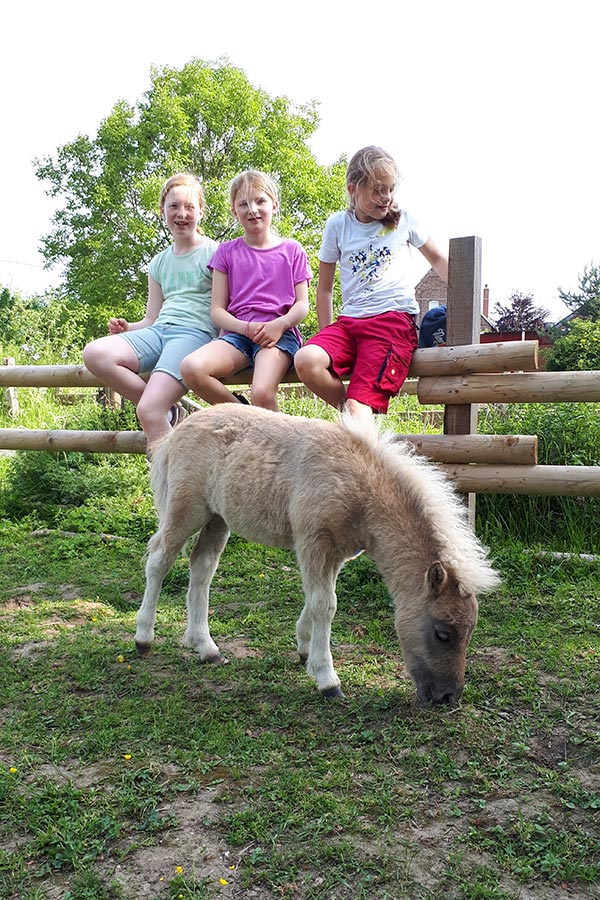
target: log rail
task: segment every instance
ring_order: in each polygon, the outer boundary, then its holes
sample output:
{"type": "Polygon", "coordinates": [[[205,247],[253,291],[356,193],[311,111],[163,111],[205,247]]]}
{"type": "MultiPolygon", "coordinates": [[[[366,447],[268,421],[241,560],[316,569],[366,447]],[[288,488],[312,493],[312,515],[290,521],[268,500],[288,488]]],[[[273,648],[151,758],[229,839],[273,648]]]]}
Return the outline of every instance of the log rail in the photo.
{"type": "MultiPolygon", "coordinates": [[[[417,376],[417,394],[421,403],[459,403],[467,398],[472,399],[472,379],[477,385],[476,403],[531,402],[530,398],[558,401],[571,391],[577,400],[599,400],[600,373],[538,373],[538,341],[518,342],[480,344],[416,350],[409,376],[417,376]],[[431,389],[433,383],[439,385],[452,384],[452,398],[441,396],[442,388],[431,389]],[[511,373],[510,365],[518,365],[520,371],[511,373]]],[[[414,449],[440,464],[462,492],[549,494],[571,496],[600,496],[600,467],[537,465],[537,436],[526,435],[440,434],[398,435],[395,440],[410,442],[414,449]]],[[[0,449],[60,452],[145,453],[147,443],[142,432],[59,430],[0,428],[0,449]]],[[[0,365],[0,388],[19,387],[64,387],[97,388],[103,385],[82,365],[26,366],[0,365]]],[[[233,387],[250,383],[250,372],[246,371],[224,381],[233,387]]],[[[300,384],[293,369],[283,382],[290,385],[300,384]]]]}

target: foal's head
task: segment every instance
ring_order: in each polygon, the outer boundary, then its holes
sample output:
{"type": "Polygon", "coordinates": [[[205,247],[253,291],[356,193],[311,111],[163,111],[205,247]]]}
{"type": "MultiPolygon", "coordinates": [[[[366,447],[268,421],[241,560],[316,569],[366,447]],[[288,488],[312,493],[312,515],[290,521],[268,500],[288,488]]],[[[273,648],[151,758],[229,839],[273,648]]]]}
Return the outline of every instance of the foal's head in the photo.
{"type": "Polygon", "coordinates": [[[419,701],[453,705],[457,703],[463,692],[467,645],[477,621],[477,596],[461,587],[452,569],[435,560],[425,574],[424,592],[415,604],[411,614],[406,615],[406,607],[396,618],[396,629],[403,651],[406,666],[416,685],[419,701]]]}

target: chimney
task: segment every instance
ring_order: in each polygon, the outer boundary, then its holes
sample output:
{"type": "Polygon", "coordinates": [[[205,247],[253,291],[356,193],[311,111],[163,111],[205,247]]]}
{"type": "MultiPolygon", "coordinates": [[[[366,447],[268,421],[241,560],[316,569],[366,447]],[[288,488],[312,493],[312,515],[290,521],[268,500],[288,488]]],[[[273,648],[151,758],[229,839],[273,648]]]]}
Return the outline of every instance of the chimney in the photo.
{"type": "Polygon", "coordinates": [[[483,290],[483,297],[482,312],[485,317],[489,319],[489,288],[486,283],[483,290]]]}

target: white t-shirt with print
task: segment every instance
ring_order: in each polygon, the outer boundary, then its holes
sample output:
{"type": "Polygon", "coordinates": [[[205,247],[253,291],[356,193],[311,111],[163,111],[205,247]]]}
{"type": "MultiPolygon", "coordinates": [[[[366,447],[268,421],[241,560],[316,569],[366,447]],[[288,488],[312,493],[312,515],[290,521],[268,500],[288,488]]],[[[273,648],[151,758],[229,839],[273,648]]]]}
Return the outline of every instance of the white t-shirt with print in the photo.
{"type": "Polygon", "coordinates": [[[361,318],[391,311],[406,312],[415,314],[419,312],[411,279],[410,247],[419,248],[427,242],[428,234],[412,217],[407,211],[403,209],[397,228],[384,227],[380,222],[360,223],[352,212],[345,210],[332,215],[326,222],[319,257],[323,263],[340,263],[340,281],[342,297],[341,315],[357,318],[361,318]]]}

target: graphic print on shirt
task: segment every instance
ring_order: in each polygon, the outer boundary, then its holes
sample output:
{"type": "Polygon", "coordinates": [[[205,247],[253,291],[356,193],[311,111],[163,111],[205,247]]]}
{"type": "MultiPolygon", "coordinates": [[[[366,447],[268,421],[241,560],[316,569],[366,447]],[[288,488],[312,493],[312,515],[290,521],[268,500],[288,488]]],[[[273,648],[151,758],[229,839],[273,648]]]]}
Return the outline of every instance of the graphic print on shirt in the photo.
{"type": "Polygon", "coordinates": [[[349,256],[349,261],[354,275],[358,275],[360,281],[366,288],[367,292],[374,290],[373,283],[377,281],[388,267],[392,259],[392,254],[391,250],[388,246],[378,247],[374,248],[371,243],[367,250],[361,250],[349,256]]]}

